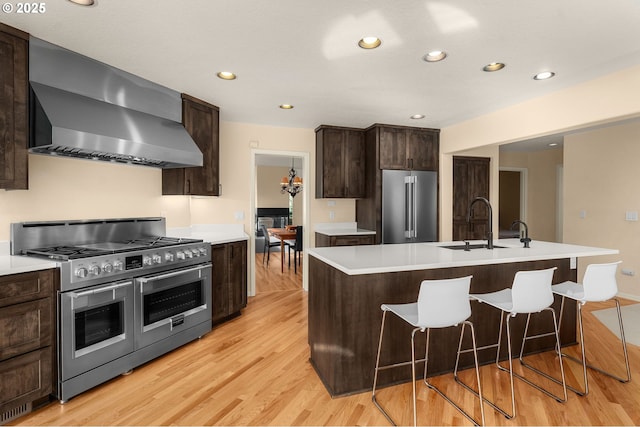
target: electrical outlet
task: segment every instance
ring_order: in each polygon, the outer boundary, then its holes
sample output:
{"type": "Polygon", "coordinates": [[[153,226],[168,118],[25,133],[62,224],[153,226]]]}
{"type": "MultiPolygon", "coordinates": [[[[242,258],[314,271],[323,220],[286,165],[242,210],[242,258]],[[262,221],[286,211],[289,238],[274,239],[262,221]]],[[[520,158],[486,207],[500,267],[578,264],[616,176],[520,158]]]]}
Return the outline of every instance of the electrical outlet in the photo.
{"type": "Polygon", "coordinates": [[[625,220],[628,221],[638,221],[638,212],[636,211],[627,211],[625,214],[625,220]]]}
{"type": "Polygon", "coordinates": [[[329,218],[332,222],[335,218],[335,213],[334,211],[330,211],[329,214],[329,218]]]}
{"type": "Polygon", "coordinates": [[[581,219],[585,219],[587,214],[586,211],[587,210],[580,210],[579,216],[581,219]]]}

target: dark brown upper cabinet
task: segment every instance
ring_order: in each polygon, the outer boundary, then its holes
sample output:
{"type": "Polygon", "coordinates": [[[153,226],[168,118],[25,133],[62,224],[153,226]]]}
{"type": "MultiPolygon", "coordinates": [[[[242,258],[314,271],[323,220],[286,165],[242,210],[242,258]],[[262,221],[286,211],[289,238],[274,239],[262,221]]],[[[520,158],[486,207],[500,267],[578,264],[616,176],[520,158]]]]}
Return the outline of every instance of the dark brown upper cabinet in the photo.
{"type": "Polygon", "coordinates": [[[316,129],[316,198],[358,198],[365,197],[365,139],[363,130],[350,128],[327,126],[321,126],[316,129]]]}
{"type": "Polygon", "coordinates": [[[380,149],[379,158],[379,169],[413,170],[438,171],[439,145],[439,130],[435,129],[382,125],[374,125],[378,132],[379,145],[380,149]]]}
{"type": "Polygon", "coordinates": [[[453,228],[452,233],[454,241],[465,240],[481,240],[487,238],[488,227],[488,209],[483,203],[474,204],[473,216],[470,223],[467,222],[468,210],[471,201],[476,197],[482,197],[489,198],[490,158],[453,156],[453,228]]]}
{"type": "Polygon", "coordinates": [[[203,167],[196,167],[169,169],[163,169],[162,176],[162,195],[190,195],[219,196],[219,108],[213,105],[186,94],[182,94],[183,120],[183,125],[203,154],[203,167]]]}
{"type": "Polygon", "coordinates": [[[0,87],[2,91],[0,98],[0,188],[9,189],[28,189],[28,57],[29,53],[28,34],[21,31],[0,23],[0,87]]]}

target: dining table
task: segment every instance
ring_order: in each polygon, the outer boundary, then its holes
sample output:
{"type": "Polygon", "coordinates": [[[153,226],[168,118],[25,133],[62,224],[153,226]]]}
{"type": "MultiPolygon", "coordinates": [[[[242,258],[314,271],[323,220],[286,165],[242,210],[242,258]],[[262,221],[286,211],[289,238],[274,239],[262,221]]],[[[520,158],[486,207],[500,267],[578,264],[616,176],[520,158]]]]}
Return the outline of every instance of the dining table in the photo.
{"type": "Polygon", "coordinates": [[[286,240],[295,240],[296,236],[296,226],[291,226],[291,225],[284,228],[268,228],[267,231],[270,235],[279,239],[280,239],[281,265],[281,272],[284,273],[284,248],[286,240]]]}

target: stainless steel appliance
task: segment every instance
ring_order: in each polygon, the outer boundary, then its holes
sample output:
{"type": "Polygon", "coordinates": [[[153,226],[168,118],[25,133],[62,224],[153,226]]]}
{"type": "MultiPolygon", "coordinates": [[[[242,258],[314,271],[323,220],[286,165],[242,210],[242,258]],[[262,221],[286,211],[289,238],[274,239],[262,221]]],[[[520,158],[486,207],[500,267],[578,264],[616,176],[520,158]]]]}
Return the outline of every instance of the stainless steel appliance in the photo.
{"type": "Polygon", "coordinates": [[[33,153],[63,156],[164,168],[203,166],[203,155],[182,124],[182,103],[180,93],[87,57],[31,36],[29,44],[30,118],[31,131],[29,151],[33,153]]]}
{"type": "Polygon", "coordinates": [[[211,330],[212,311],[210,245],[201,240],[166,237],[164,218],[135,218],[126,219],[16,223],[11,225],[11,254],[42,257],[57,261],[60,269],[60,287],[57,297],[58,386],[56,396],[62,402],[97,385],[109,380],[205,334],[211,330]]]}
{"type": "Polygon", "coordinates": [[[437,240],[437,172],[422,171],[382,170],[382,244],[394,243],[427,242],[437,240]]]}

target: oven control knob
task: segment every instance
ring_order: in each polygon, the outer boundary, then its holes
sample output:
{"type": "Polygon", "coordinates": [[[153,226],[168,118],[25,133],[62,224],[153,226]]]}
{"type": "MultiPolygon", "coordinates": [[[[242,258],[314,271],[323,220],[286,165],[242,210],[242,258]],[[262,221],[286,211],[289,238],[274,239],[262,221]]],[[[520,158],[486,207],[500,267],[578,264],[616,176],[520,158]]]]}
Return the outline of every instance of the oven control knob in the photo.
{"type": "Polygon", "coordinates": [[[152,257],[153,264],[160,264],[162,260],[161,256],[157,254],[153,254],[152,257]]]}
{"type": "Polygon", "coordinates": [[[192,251],[193,257],[198,257],[200,256],[200,252],[196,249],[193,249],[192,251]]]}
{"type": "Polygon", "coordinates": [[[191,258],[193,257],[193,253],[189,250],[185,250],[184,254],[186,258],[191,258]]]}
{"type": "Polygon", "coordinates": [[[185,258],[185,253],[181,251],[178,251],[176,254],[176,258],[179,260],[184,260],[185,258]]]}
{"type": "Polygon", "coordinates": [[[123,263],[120,261],[115,261],[113,265],[113,270],[116,271],[122,271],[123,269],[123,263]]]}
{"type": "Polygon", "coordinates": [[[78,268],[75,272],[76,277],[80,278],[84,278],[87,276],[88,272],[88,271],[86,268],[82,267],[80,268],[78,268]]]}
{"type": "Polygon", "coordinates": [[[113,265],[110,263],[104,263],[102,267],[102,271],[105,273],[109,273],[113,272],[113,265]]]}
{"type": "Polygon", "coordinates": [[[96,265],[93,265],[89,267],[89,273],[90,275],[94,275],[96,276],[100,274],[101,270],[100,266],[96,265]]]}
{"type": "Polygon", "coordinates": [[[152,264],[152,260],[151,257],[145,255],[144,257],[143,255],[143,265],[144,265],[148,266],[152,264]]]}
{"type": "Polygon", "coordinates": [[[169,262],[173,262],[175,257],[173,253],[169,252],[165,253],[165,261],[169,262]]]}
{"type": "Polygon", "coordinates": [[[208,253],[207,252],[206,248],[199,248],[199,251],[202,256],[204,256],[208,253]]]}

